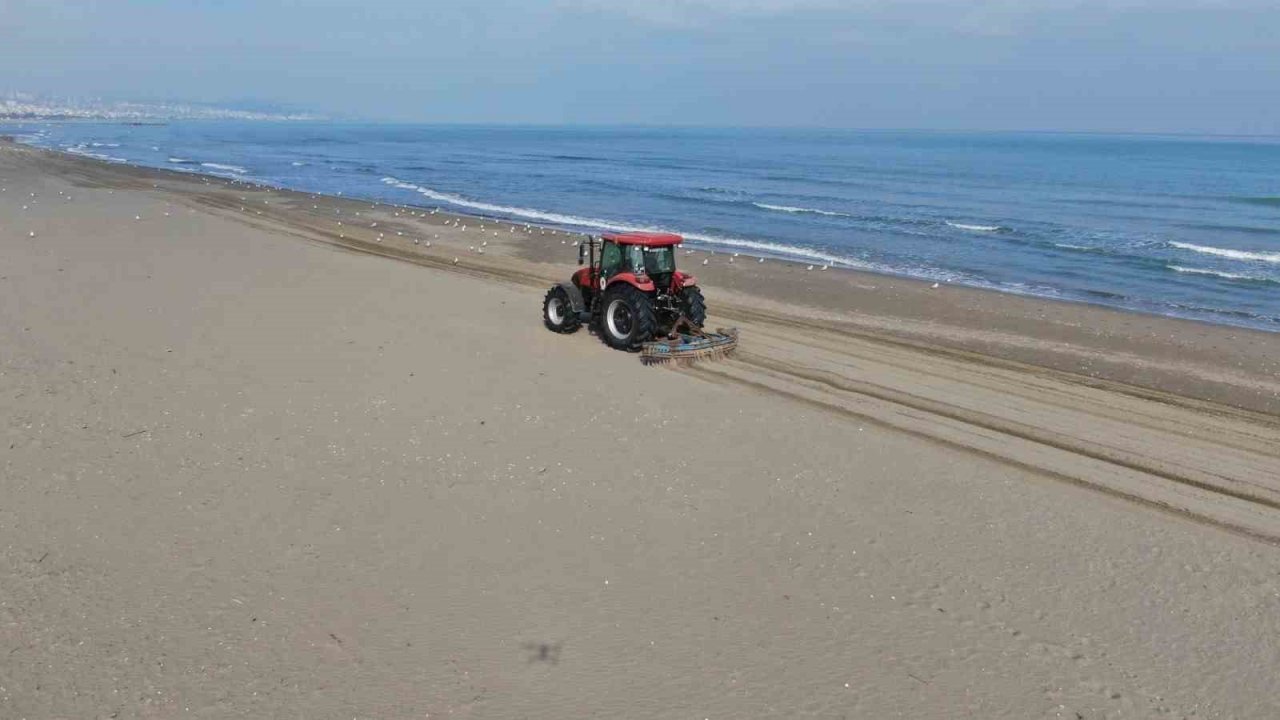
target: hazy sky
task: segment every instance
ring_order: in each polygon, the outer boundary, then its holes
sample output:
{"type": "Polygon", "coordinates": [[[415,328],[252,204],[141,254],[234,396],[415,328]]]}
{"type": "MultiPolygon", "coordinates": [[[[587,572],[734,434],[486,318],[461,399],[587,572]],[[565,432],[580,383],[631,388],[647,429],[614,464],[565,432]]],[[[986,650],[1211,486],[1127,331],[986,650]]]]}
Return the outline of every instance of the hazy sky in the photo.
{"type": "Polygon", "coordinates": [[[197,101],[276,101],[329,114],[396,120],[514,123],[612,123],[976,129],[1038,129],[1280,134],[1280,0],[101,0],[0,0],[0,90],[121,99],[177,99],[197,101]]]}

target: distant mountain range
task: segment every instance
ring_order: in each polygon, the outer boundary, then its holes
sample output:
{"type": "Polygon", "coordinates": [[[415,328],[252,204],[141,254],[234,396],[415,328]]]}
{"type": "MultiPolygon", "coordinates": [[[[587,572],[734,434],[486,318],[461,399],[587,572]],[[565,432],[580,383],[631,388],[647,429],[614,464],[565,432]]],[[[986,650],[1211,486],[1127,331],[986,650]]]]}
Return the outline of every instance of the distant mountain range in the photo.
{"type": "Polygon", "coordinates": [[[13,93],[0,98],[0,120],[99,120],[129,122],[149,122],[184,119],[204,119],[270,121],[293,121],[322,119],[318,116],[308,113],[246,109],[177,103],[145,103],[141,102],[42,98],[24,94],[13,93]]]}

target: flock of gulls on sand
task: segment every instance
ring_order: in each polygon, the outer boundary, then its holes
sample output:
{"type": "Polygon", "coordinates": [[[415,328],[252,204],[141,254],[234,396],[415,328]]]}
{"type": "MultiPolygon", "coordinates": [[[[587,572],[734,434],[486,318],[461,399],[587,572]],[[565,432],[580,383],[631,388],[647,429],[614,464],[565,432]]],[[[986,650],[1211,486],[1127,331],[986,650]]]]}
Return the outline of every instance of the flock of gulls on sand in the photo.
{"type": "MultiPolygon", "coordinates": [[[[464,233],[469,229],[464,220],[479,222],[478,233],[490,233],[495,237],[501,237],[499,230],[493,230],[474,218],[455,217],[443,223],[443,227],[452,228],[464,233]]],[[[440,212],[440,208],[419,211],[407,206],[391,204],[384,206],[393,209],[395,217],[410,217],[426,219],[440,212]]],[[[515,224],[508,225],[508,234],[514,234],[519,227],[523,233],[530,235],[560,235],[562,231],[534,226],[526,223],[522,226],[515,224]]],[[[481,255],[485,254],[485,249],[488,245],[488,240],[482,240],[478,246],[472,245],[468,247],[468,251],[481,255]]],[[[272,189],[249,183],[231,181],[231,184],[272,192],[272,189]]],[[[831,264],[806,264],[805,271],[819,270],[827,271],[831,264]]],[[[428,248],[432,248],[432,241],[412,238],[413,244],[428,248]]],[[[728,259],[728,263],[734,264],[741,254],[734,252],[728,259]]],[[[378,231],[376,242],[383,242],[386,233],[378,231]]],[[[66,200],[71,200],[71,196],[61,190],[57,193],[66,200]]],[[[376,230],[379,224],[375,221],[368,224],[369,230],[376,230]]],[[[380,207],[384,207],[383,203],[372,203],[370,209],[376,210],[380,207]]],[[[711,257],[702,259],[702,266],[710,265],[711,257]]],[[[334,208],[334,215],[342,215],[342,208],[334,208]]],[[[32,230],[28,232],[28,238],[36,238],[36,232],[32,230]]],[[[767,260],[763,257],[756,257],[757,263],[762,264],[767,260]]],[[[135,214],[134,221],[142,221],[142,214],[135,214]]],[[[457,265],[461,260],[457,257],[453,257],[452,264],[457,265]]],[[[248,205],[241,205],[239,210],[248,212],[248,205]]],[[[339,239],[346,239],[346,232],[339,232],[339,239]]],[[[571,241],[575,247],[581,245],[582,240],[571,241]]],[[[246,196],[239,196],[240,202],[249,202],[246,196]]],[[[707,250],[707,254],[712,257],[716,254],[714,250],[707,250]]],[[[319,204],[312,204],[312,210],[320,210],[319,204]]],[[[686,255],[695,254],[696,250],[685,250],[686,255]]],[[[35,199],[38,193],[30,192],[30,198],[35,199]]],[[[24,204],[21,209],[26,212],[30,205],[24,204]]],[[[319,200],[319,196],[311,194],[310,199],[319,200]]],[[[570,240],[562,239],[560,244],[569,244],[570,240]]],[[[337,226],[344,227],[343,221],[337,220],[337,226]]],[[[403,237],[403,231],[396,231],[396,236],[403,237]]],[[[565,235],[572,237],[574,233],[563,231],[565,235]]],[[[940,285],[935,283],[931,287],[936,290],[940,285]]],[[[432,238],[439,240],[439,234],[434,234],[432,238]]],[[[6,192],[7,188],[0,187],[0,192],[6,192]]],[[[268,201],[264,199],[262,204],[269,205],[268,201]]],[[[171,214],[166,211],[163,216],[167,217],[171,214]]],[[[261,210],[255,210],[256,214],[261,215],[261,210]]],[[[356,210],[355,215],[360,216],[360,212],[356,210]]],[[[209,184],[207,178],[204,183],[209,184]]]]}

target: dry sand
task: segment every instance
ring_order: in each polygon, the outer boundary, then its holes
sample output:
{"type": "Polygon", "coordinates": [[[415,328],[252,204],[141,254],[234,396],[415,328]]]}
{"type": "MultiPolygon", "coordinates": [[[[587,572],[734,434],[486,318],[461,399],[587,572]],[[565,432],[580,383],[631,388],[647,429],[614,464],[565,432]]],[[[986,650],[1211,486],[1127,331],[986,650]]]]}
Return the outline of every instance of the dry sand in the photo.
{"type": "Polygon", "coordinates": [[[1280,420],[1279,335],[786,264],[681,256],[704,280],[714,320],[742,328],[740,358],[685,371],[646,368],[585,332],[559,337],[540,327],[540,296],[573,258],[570,236],[487,221],[405,209],[113,166],[0,143],[0,717],[571,718],[1280,717],[1280,420]]]}

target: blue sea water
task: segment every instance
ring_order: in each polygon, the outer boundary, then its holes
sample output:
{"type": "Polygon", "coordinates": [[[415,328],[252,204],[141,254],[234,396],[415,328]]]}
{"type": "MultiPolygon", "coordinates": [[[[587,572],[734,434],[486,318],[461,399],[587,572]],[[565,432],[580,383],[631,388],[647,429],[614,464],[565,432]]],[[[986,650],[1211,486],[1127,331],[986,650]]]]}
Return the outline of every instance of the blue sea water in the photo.
{"type": "Polygon", "coordinates": [[[212,173],[292,188],[434,207],[574,229],[651,228],[675,231],[712,248],[868,270],[1280,331],[1280,139],[1011,133],[944,133],[869,131],[504,127],[191,121],[149,126],[102,123],[9,124],[0,130],[38,145],[142,165],[212,173]]]}

